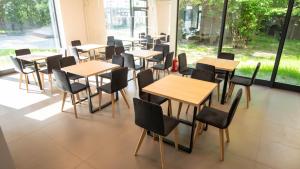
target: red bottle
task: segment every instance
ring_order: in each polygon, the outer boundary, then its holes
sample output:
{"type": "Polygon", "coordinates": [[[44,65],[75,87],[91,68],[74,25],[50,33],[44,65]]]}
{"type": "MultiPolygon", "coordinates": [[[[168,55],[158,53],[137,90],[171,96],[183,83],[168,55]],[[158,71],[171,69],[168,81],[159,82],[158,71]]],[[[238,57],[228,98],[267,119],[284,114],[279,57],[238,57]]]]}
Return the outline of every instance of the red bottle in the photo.
{"type": "Polygon", "coordinates": [[[173,72],[177,72],[178,68],[178,64],[177,66],[178,63],[177,58],[176,56],[173,60],[172,69],[171,71],[173,72]]]}

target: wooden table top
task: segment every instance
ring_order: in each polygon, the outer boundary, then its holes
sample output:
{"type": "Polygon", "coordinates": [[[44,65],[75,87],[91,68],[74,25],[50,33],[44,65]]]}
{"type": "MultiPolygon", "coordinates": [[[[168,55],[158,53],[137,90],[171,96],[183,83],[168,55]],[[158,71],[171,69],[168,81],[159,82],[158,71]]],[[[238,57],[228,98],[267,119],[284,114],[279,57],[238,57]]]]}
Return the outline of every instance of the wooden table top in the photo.
{"type": "Polygon", "coordinates": [[[201,58],[203,59],[198,60],[197,64],[198,63],[201,63],[215,66],[216,69],[228,71],[234,71],[238,65],[239,63],[239,61],[230,60],[214,58],[206,57],[201,58]]]}
{"type": "Polygon", "coordinates": [[[76,48],[84,51],[88,51],[97,49],[101,48],[105,48],[107,45],[92,44],[83,44],[85,45],[76,46],[76,48]]]}
{"type": "Polygon", "coordinates": [[[57,53],[43,53],[39,54],[32,54],[24,55],[16,56],[16,58],[27,61],[31,62],[35,61],[44,60],[48,58],[49,57],[54,56],[59,54],[57,53]]]}
{"type": "Polygon", "coordinates": [[[212,92],[217,86],[217,85],[218,84],[209,82],[178,76],[174,75],[170,75],[153,83],[143,88],[143,91],[151,94],[164,97],[189,104],[196,106],[200,105],[212,92]]]}
{"type": "Polygon", "coordinates": [[[115,69],[119,67],[119,65],[114,64],[106,62],[100,61],[87,61],[89,62],[84,62],[79,64],[66,67],[61,70],[63,70],[69,73],[71,73],[86,77],[87,77],[99,74],[104,72],[107,71],[115,69]]]}
{"type": "Polygon", "coordinates": [[[158,55],[162,54],[163,53],[159,51],[147,50],[132,50],[134,51],[129,51],[125,53],[131,54],[135,57],[143,58],[145,59],[158,55]]]}

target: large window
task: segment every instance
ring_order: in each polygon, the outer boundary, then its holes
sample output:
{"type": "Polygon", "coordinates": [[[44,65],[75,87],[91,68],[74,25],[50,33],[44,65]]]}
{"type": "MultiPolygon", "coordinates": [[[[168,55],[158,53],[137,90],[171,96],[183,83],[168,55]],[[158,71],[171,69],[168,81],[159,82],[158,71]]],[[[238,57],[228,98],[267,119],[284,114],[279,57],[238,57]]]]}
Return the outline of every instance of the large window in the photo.
{"type": "Polygon", "coordinates": [[[199,1],[191,0],[179,0],[179,7],[178,30],[177,35],[178,43],[177,41],[178,49],[177,53],[185,52],[187,55],[188,64],[192,64],[196,62],[202,56],[214,56],[217,54],[220,35],[221,22],[222,18],[223,0],[206,1],[198,0],[199,1]]]}
{"type": "Polygon", "coordinates": [[[32,52],[42,52],[52,50],[54,50],[60,46],[55,14],[53,0],[2,0],[0,2],[0,43],[0,71],[12,68],[12,64],[9,59],[9,55],[15,55],[14,52],[15,49],[26,48],[30,48],[32,52]]]}
{"type": "Polygon", "coordinates": [[[107,34],[110,35],[116,36],[118,38],[125,38],[134,36],[137,37],[139,32],[146,32],[147,30],[147,0],[104,0],[106,22],[107,34]]]}

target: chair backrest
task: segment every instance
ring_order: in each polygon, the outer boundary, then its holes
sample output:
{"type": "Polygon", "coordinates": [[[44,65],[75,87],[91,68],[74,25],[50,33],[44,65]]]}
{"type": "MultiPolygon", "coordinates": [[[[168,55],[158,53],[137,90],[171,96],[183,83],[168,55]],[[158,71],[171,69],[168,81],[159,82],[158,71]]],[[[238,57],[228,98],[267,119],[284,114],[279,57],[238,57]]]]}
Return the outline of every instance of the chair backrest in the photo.
{"type": "Polygon", "coordinates": [[[251,81],[251,86],[253,84],[256,78],[256,77],[261,65],[260,61],[257,65],[255,70],[252,76],[251,81]]]}
{"type": "Polygon", "coordinates": [[[107,36],[107,45],[110,46],[115,46],[115,43],[114,36],[107,36]]]}
{"type": "Polygon", "coordinates": [[[115,39],[115,45],[116,47],[120,46],[124,46],[122,40],[115,39]]]}
{"type": "Polygon", "coordinates": [[[71,53],[75,58],[75,60],[79,61],[80,59],[79,53],[77,48],[76,47],[72,47],[71,49],[71,53]]]}
{"type": "Polygon", "coordinates": [[[193,70],[191,77],[191,78],[210,82],[215,82],[215,74],[209,71],[208,71],[201,69],[195,69],[197,70],[193,70]]]}
{"type": "Polygon", "coordinates": [[[65,57],[61,59],[60,59],[59,63],[60,61],[60,66],[61,68],[73,65],[77,64],[76,63],[76,61],[74,56],[67,56],[69,57],[65,57]]]}
{"type": "Polygon", "coordinates": [[[67,72],[65,72],[61,70],[53,69],[53,73],[56,80],[56,84],[58,88],[64,91],[72,93],[72,90],[70,82],[68,77],[66,73],[67,72]]]}
{"type": "Polygon", "coordinates": [[[215,66],[201,63],[197,63],[196,65],[196,69],[200,70],[199,69],[206,71],[213,72],[211,73],[215,74],[215,66]]]}
{"type": "Polygon", "coordinates": [[[164,54],[164,50],[163,52],[164,49],[162,45],[161,44],[157,44],[155,45],[153,50],[155,51],[159,51],[163,53],[162,54],[155,56],[154,57],[154,58],[159,60],[162,61],[163,61],[165,55],[164,54]]]}
{"type": "Polygon", "coordinates": [[[124,67],[124,58],[120,55],[113,55],[112,58],[112,62],[113,64],[117,64],[121,67],[124,67]]]}
{"type": "Polygon", "coordinates": [[[16,71],[22,73],[20,72],[24,72],[23,71],[22,65],[20,59],[16,58],[17,57],[10,56],[10,58],[12,62],[14,65],[16,71]]]}
{"type": "Polygon", "coordinates": [[[167,40],[165,41],[170,42],[170,35],[167,35],[167,40]]]}
{"type": "Polygon", "coordinates": [[[139,37],[140,39],[144,39],[146,35],[146,33],[142,32],[144,33],[139,33],[139,37]]]}
{"type": "Polygon", "coordinates": [[[227,53],[224,52],[220,53],[217,57],[220,59],[234,60],[235,56],[233,53],[227,53]]]}
{"type": "Polygon", "coordinates": [[[108,60],[112,59],[113,54],[114,56],[115,51],[115,47],[113,46],[107,46],[105,49],[105,59],[108,60]]]}
{"type": "Polygon", "coordinates": [[[167,69],[171,67],[172,67],[173,58],[174,52],[171,52],[167,54],[166,57],[164,67],[165,65],[165,69],[167,69]]]}
{"type": "Polygon", "coordinates": [[[178,59],[179,65],[178,64],[179,72],[181,72],[187,69],[187,64],[186,53],[182,53],[178,55],[178,59]]]}
{"type": "Polygon", "coordinates": [[[116,55],[120,55],[125,52],[125,50],[123,46],[119,46],[115,47],[115,53],[116,55]]]}
{"type": "Polygon", "coordinates": [[[233,118],[238,106],[243,92],[242,93],[242,89],[239,89],[234,100],[233,101],[228,114],[226,123],[225,128],[227,128],[230,124],[233,118]]]}
{"type": "Polygon", "coordinates": [[[131,54],[125,53],[120,54],[124,57],[124,66],[132,69],[135,69],[135,65],[134,56],[131,54]]]}
{"type": "Polygon", "coordinates": [[[164,127],[163,112],[161,106],[158,105],[153,103],[136,98],[133,98],[134,107],[135,115],[135,124],[140,127],[160,135],[164,135],[164,127]]]}
{"type": "Polygon", "coordinates": [[[26,55],[31,54],[31,53],[30,49],[26,48],[27,49],[21,49],[15,50],[16,57],[17,56],[26,55]]]}
{"type": "Polygon", "coordinates": [[[141,97],[141,96],[145,93],[141,90],[145,87],[153,83],[154,82],[153,73],[151,69],[147,69],[147,70],[142,71],[137,74],[137,79],[138,83],[139,93],[140,99],[141,97]]]}
{"type": "Polygon", "coordinates": [[[61,69],[60,64],[60,60],[62,59],[62,55],[56,55],[54,56],[48,57],[46,60],[47,67],[48,73],[52,73],[53,68],[54,69],[59,69],[57,70],[61,69]]]}
{"type": "Polygon", "coordinates": [[[116,92],[122,89],[123,89],[128,86],[128,68],[126,67],[123,67],[116,69],[112,71],[111,88],[111,90],[112,92],[116,92]]]}
{"type": "Polygon", "coordinates": [[[166,33],[160,33],[160,35],[164,35],[164,37],[161,37],[160,40],[165,41],[166,41],[166,33]]]}
{"type": "Polygon", "coordinates": [[[80,46],[81,45],[81,41],[79,40],[73,40],[72,42],[71,40],[71,44],[74,48],[76,46],[80,46]]]}
{"type": "Polygon", "coordinates": [[[157,39],[155,42],[155,44],[162,44],[161,39],[157,39]]]}

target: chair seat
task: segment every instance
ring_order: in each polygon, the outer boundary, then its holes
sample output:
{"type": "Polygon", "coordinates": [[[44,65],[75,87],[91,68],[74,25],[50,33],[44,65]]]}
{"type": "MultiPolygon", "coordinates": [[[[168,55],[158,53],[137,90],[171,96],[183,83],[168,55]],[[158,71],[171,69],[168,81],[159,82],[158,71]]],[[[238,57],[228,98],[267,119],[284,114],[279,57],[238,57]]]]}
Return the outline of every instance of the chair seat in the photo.
{"type": "Polygon", "coordinates": [[[176,119],[172,117],[169,117],[165,115],[163,115],[164,125],[164,135],[163,135],[164,137],[168,135],[169,135],[170,132],[179,124],[179,120],[176,119]]]}
{"type": "Polygon", "coordinates": [[[142,65],[135,65],[135,70],[140,70],[144,68],[144,66],[142,65]]]}
{"type": "Polygon", "coordinates": [[[68,76],[70,80],[76,80],[81,78],[85,78],[82,76],[70,73],[67,73],[68,76]]]}
{"type": "Polygon", "coordinates": [[[251,79],[245,77],[237,76],[233,76],[233,78],[231,78],[230,82],[236,84],[246,86],[251,86],[251,79]]]}
{"type": "Polygon", "coordinates": [[[185,75],[192,75],[193,69],[194,68],[188,68],[184,70],[179,72],[180,74],[185,75]]]}
{"type": "Polygon", "coordinates": [[[160,62],[160,60],[156,58],[151,58],[146,60],[149,62],[160,62]]]}
{"type": "Polygon", "coordinates": [[[100,74],[99,76],[102,78],[111,79],[112,77],[112,73],[110,72],[108,73],[100,74]]]}
{"type": "Polygon", "coordinates": [[[48,69],[45,69],[38,71],[44,74],[51,74],[53,73],[48,70],[48,69]]]}
{"type": "MultiPolygon", "coordinates": [[[[150,95],[150,102],[154,103],[159,105],[162,104],[168,100],[167,98],[166,100],[166,98],[154,95],[150,95]]],[[[144,93],[140,95],[140,99],[147,101],[148,101],[148,97],[149,95],[148,93],[144,93]]]]}
{"type": "Polygon", "coordinates": [[[164,64],[157,64],[155,65],[151,68],[158,70],[164,70],[165,66],[164,68],[164,64]]]}
{"type": "Polygon", "coordinates": [[[75,94],[84,90],[88,87],[87,86],[81,83],[74,82],[76,83],[72,83],[71,86],[73,93],[74,94],[75,94]]]}
{"type": "Polygon", "coordinates": [[[100,91],[103,91],[110,94],[114,92],[111,90],[111,83],[106,83],[108,84],[103,85],[98,88],[100,91]]]}
{"type": "Polygon", "coordinates": [[[203,123],[206,123],[210,125],[214,126],[218,128],[223,129],[226,127],[227,118],[228,114],[227,113],[220,110],[215,109],[210,107],[206,107],[206,105],[199,113],[196,117],[196,119],[203,123]]]}

